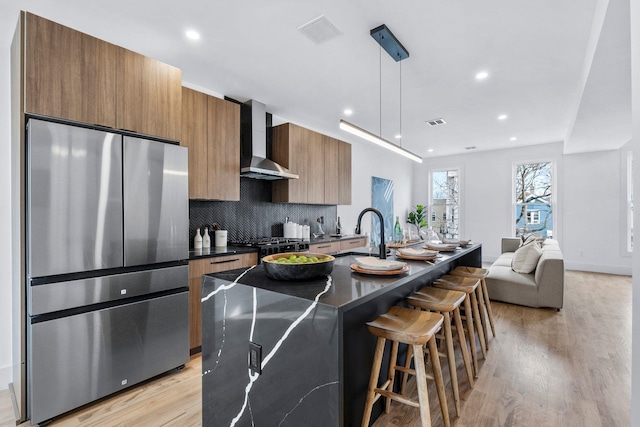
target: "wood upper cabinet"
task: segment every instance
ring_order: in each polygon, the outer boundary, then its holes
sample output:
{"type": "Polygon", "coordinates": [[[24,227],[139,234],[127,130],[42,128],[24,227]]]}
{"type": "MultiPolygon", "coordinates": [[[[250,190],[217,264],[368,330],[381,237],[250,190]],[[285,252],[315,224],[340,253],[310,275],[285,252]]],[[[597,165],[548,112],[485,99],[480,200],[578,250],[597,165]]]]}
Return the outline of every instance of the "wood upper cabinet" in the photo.
{"type": "Polygon", "coordinates": [[[189,147],[189,198],[193,199],[238,201],[240,197],[240,105],[187,88],[182,88],[182,136],[181,145],[189,147]]]}
{"type": "Polygon", "coordinates": [[[30,13],[22,12],[20,22],[24,67],[24,112],[83,123],[127,130],[142,134],[178,141],[181,136],[181,115],[182,75],[180,69],[109,43],[30,13]]]}
{"type": "Polygon", "coordinates": [[[351,144],[345,143],[340,141],[338,145],[338,166],[337,185],[339,194],[338,197],[338,204],[343,205],[351,205],[352,195],[352,148],[351,144]]]}
{"type": "Polygon", "coordinates": [[[189,305],[190,327],[190,347],[193,353],[198,351],[201,345],[202,327],[202,312],[201,308],[202,292],[202,276],[206,274],[241,268],[247,268],[257,264],[258,258],[258,253],[249,253],[245,254],[231,255],[189,261],[189,305]]]}
{"type": "Polygon", "coordinates": [[[351,145],[290,123],[286,123],[273,128],[273,160],[299,175],[299,179],[293,179],[274,181],[272,185],[272,202],[320,204],[351,204],[351,145]]]}
{"type": "Polygon", "coordinates": [[[240,197],[240,105],[229,101],[214,97],[208,95],[208,149],[209,191],[212,199],[239,201],[240,197]]]}
{"type": "Polygon", "coordinates": [[[272,185],[272,202],[308,203],[308,191],[307,186],[310,155],[308,153],[308,146],[303,142],[309,138],[311,131],[291,123],[286,123],[273,128],[273,137],[272,156],[274,161],[294,173],[299,175],[299,179],[289,179],[274,181],[272,185]]]}
{"type": "Polygon", "coordinates": [[[117,46],[117,74],[116,97],[117,102],[116,127],[142,134],[156,136],[176,141],[181,139],[181,115],[182,77],[181,70],[177,68],[129,50],[117,46]]]}
{"type": "Polygon", "coordinates": [[[207,123],[208,118],[207,111],[207,95],[203,93],[184,87],[182,89],[182,132],[181,145],[188,147],[189,151],[188,156],[189,180],[189,199],[206,199],[208,195],[208,182],[207,133],[208,126],[207,123]]]}
{"type": "Polygon", "coordinates": [[[24,61],[24,111],[29,113],[59,118],[90,124],[95,124],[110,127],[116,127],[116,104],[115,97],[116,75],[116,46],[27,12],[21,14],[21,25],[24,61]]]}
{"type": "Polygon", "coordinates": [[[335,205],[340,204],[339,189],[340,180],[339,179],[339,149],[341,142],[333,138],[325,136],[324,159],[325,182],[324,189],[324,199],[325,203],[335,205]]]}

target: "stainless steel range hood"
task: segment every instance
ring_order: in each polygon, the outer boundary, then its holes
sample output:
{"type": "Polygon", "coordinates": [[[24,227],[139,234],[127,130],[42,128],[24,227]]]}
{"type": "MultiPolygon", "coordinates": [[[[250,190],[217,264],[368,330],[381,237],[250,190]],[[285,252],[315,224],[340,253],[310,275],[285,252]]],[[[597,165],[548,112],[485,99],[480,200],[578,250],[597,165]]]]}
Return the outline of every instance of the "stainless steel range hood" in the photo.
{"type": "Polygon", "coordinates": [[[266,109],[265,105],[254,100],[250,100],[242,105],[241,114],[241,176],[249,178],[269,180],[292,179],[297,179],[299,176],[291,172],[286,168],[267,158],[266,117],[266,109]]]}

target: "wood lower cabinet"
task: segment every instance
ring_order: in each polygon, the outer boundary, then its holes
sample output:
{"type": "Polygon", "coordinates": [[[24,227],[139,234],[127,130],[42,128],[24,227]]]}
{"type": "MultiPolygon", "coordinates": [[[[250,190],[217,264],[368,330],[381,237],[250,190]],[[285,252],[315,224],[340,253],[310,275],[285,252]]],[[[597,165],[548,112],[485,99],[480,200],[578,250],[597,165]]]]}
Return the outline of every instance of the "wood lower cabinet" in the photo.
{"type": "Polygon", "coordinates": [[[192,354],[199,352],[201,348],[202,330],[202,313],[201,309],[202,291],[202,276],[206,274],[213,273],[240,268],[247,268],[257,264],[258,260],[258,253],[248,253],[208,258],[189,261],[189,288],[190,346],[192,354]]]}
{"type": "Polygon", "coordinates": [[[181,145],[189,147],[189,199],[240,201],[240,105],[235,103],[218,98],[188,88],[182,87],[182,136],[181,145]]]}
{"type": "Polygon", "coordinates": [[[24,66],[24,112],[65,119],[72,121],[116,128],[116,100],[115,96],[116,78],[116,46],[27,12],[21,12],[21,36],[24,47],[22,51],[24,66]]]}
{"type": "Polygon", "coordinates": [[[357,248],[366,247],[367,247],[367,240],[366,236],[361,238],[342,240],[340,242],[340,250],[343,251],[357,248]]]}
{"type": "Polygon", "coordinates": [[[176,141],[181,140],[182,76],[181,70],[177,68],[129,50],[117,47],[117,74],[116,97],[117,102],[116,127],[122,129],[142,134],[156,136],[176,141]]]}
{"type": "Polygon", "coordinates": [[[312,253],[323,253],[328,254],[338,252],[341,250],[340,241],[334,241],[332,242],[326,242],[314,244],[311,244],[309,250],[312,253]]]}
{"type": "Polygon", "coordinates": [[[291,123],[286,123],[273,128],[273,160],[299,175],[299,179],[294,179],[274,181],[272,185],[272,202],[283,203],[327,204],[331,205],[344,204],[351,204],[351,145],[344,142],[301,127],[291,123]]]}

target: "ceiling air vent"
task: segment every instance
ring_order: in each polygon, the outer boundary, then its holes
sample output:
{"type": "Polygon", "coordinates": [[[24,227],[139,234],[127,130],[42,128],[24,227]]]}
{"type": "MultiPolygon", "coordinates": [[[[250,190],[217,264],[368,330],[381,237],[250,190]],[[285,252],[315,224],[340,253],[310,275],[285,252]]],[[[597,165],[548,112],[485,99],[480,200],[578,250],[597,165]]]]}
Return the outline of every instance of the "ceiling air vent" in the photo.
{"type": "Polygon", "coordinates": [[[465,150],[473,150],[477,148],[476,146],[468,146],[463,148],[465,148],[465,150]]]}
{"type": "Polygon", "coordinates": [[[327,19],[322,15],[297,28],[316,44],[321,44],[341,34],[340,31],[327,19]]]}
{"type": "Polygon", "coordinates": [[[445,120],[441,118],[436,118],[438,119],[427,120],[427,123],[431,126],[436,126],[445,124],[446,122],[445,120]]]}

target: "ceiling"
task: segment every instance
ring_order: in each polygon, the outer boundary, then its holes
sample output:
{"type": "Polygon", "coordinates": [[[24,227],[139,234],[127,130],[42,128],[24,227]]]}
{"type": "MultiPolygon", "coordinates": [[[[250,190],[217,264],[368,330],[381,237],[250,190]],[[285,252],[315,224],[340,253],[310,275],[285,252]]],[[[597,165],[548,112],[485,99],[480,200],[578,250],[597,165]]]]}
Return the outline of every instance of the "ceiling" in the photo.
{"type": "Polygon", "coordinates": [[[578,0],[552,1],[494,0],[490,2],[406,0],[402,2],[371,0],[283,1],[127,0],[25,0],[19,2],[0,0],[0,38],[7,46],[10,42],[20,8],[181,68],[185,85],[217,95],[225,95],[242,101],[252,99],[265,103],[277,122],[290,121],[352,143],[361,140],[337,128],[341,117],[426,158],[466,152],[465,147],[474,147],[478,151],[563,141],[566,154],[619,148],[631,139],[631,80],[629,0],[578,0]],[[411,54],[409,58],[399,63],[392,60],[369,35],[369,30],[385,23],[411,54]],[[323,14],[341,32],[337,37],[316,45],[297,28],[323,14]],[[202,34],[199,41],[189,40],[183,33],[190,28],[202,34]],[[443,117],[447,124],[430,128],[425,121],[443,117]],[[484,69],[490,76],[479,82],[474,76],[484,69]],[[345,107],[354,110],[350,117],[344,115],[345,107]],[[501,113],[509,116],[504,120],[496,119],[501,113]],[[401,131],[402,140],[394,138],[401,131]]]}

